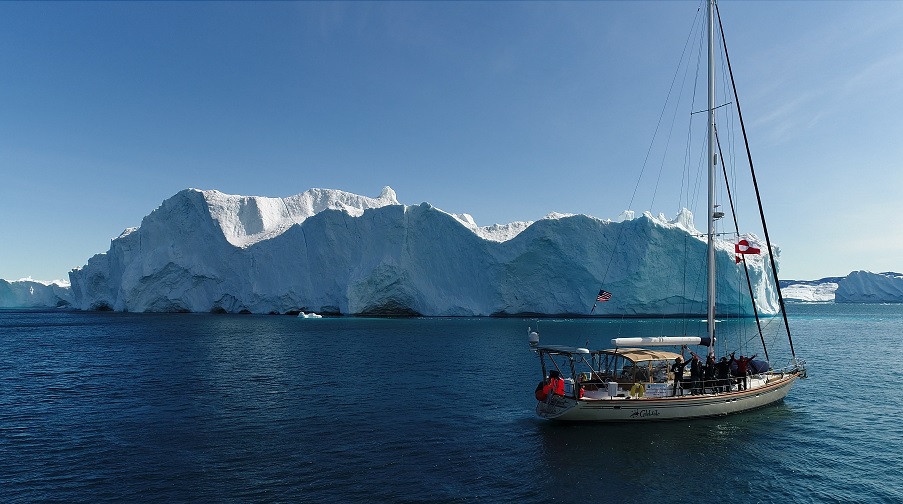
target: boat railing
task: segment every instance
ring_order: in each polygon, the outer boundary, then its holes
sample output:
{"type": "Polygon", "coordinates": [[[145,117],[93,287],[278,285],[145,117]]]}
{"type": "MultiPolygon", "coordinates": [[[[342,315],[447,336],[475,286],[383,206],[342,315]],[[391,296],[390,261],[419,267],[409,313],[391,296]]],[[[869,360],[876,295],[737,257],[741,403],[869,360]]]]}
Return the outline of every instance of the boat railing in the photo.
{"type": "Polygon", "coordinates": [[[787,365],[777,369],[773,369],[772,372],[786,374],[798,374],[802,378],[807,377],[806,361],[804,359],[797,357],[793,357],[787,365]]]}
{"type": "MultiPolygon", "coordinates": [[[[580,372],[577,376],[576,385],[583,388],[585,392],[612,391],[611,387],[616,387],[616,391],[612,396],[617,395],[626,396],[639,385],[643,385],[646,397],[651,395],[650,390],[659,390],[658,397],[670,396],[674,386],[674,378],[671,372],[651,377],[642,373],[632,373],[624,374],[623,369],[619,371],[580,372]]],[[[698,379],[694,384],[694,379],[685,375],[677,386],[679,395],[691,394],[694,389],[703,394],[719,394],[738,390],[738,381],[743,377],[733,374],[725,378],[698,379]]],[[[747,387],[755,387],[753,380],[761,380],[762,384],[767,383],[770,376],[783,371],[777,370],[756,373],[750,373],[746,374],[747,387]]],[[[794,370],[799,371],[798,367],[789,367],[782,372],[786,374],[794,370]]]]}

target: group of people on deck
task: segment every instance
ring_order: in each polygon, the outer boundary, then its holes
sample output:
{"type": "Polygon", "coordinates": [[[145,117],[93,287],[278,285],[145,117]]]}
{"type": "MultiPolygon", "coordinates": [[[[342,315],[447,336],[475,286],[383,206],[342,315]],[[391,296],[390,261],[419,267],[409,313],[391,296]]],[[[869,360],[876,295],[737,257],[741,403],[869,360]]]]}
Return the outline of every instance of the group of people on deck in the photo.
{"type": "MultiPolygon", "coordinates": [[[[692,358],[685,361],[680,355],[676,358],[670,369],[674,377],[672,389],[672,396],[682,395],[685,382],[683,377],[685,368],[689,366],[691,395],[698,395],[704,393],[706,389],[711,389],[715,393],[732,391],[731,377],[733,376],[738,391],[747,389],[748,381],[749,363],[757,356],[746,357],[742,355],[735,359],[735,352],[729,353],[730,359],[723,357],[717,363],[713,354],[708,355],[704,364],[695,352],[690,351],[692,358]]],[[[686,345],[681,348],[682,354],[686,345]]]]}
{"type": "MultiPolygon", "coordinates": [[[[673,377],[672,396],[683,395],[683,391],[689,387],[692,395],[702,395],[708,390],[714,393],[730,392],[735,383],[739,392],[748,389],[748,377],[750,369],[750,364],[757,354],[747,358],[741,354],[739,358],[735,358],[735,352],[731,352],[729,356],[721,357],[717,363],[714,354],[708,355],[704,364],[696,352],[690,351],[691,358],[686,360],[681,356],[677,356],[670,367],[673,377]],[[684,371],[689,366],[689,380],[684,380],[684,371]]],[[[553,369],[548,372],[548,378],[539,382],[535,390],[537,400],[542,401],[553,395],[565,396],[565,381],[558,370],[553,369]]],[[[577,398],[583,399],[585,390],[583,383],[578,382],[576,386],[577,398]]],[[[681,349],[682,354],[687,348],[685,344],[681,349]]]]}

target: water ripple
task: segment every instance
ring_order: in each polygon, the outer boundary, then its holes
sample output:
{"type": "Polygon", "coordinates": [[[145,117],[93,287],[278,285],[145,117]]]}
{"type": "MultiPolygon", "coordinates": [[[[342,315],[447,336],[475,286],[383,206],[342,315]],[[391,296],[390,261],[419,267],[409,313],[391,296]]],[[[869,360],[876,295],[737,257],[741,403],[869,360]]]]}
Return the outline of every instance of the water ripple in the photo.
{"type": "MultiPolygon", "coordinates": [[[[669,502],[684,494],[700,499],[763,502],[902,502],[897,472],[903,465],[903,436],[895,421],[901,402],[903,308],[820,306],[793,308],[796,351],[808,359],[811,377],[795,386],[785,403],[751,413],[722,419],[643,425],[563,425],[535,420],[530,392],[539,375],[535,356],[525,348],[524,331],[534,321],[463,319],[400,320],[334,319],[300,321],[290,317],[113,314],[68,312],[1,312],[0,405],[0,502],[121,502],[131,500],[189,502],[573,502],[580,501],[669,502]]],[[[644,320],[616,330],[612,321],[543,321],[545,342],[565,344],[583,343],[609,331],[649,330],[644,320]]]]}

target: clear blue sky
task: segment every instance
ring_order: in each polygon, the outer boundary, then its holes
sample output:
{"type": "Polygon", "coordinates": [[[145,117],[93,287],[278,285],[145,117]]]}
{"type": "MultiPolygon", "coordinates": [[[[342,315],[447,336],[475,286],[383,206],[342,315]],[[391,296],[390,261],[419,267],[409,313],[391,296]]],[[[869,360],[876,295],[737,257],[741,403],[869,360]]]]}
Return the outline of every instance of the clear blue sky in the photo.
{"type": "MultiPolygon", "coordinates": [[[[245,195],[288,196],[313,187],[332,188],[374,197],[388,184],[404,204],[427,202],[452,213],[470,213],[480,225],[537,219],[553,211],[615,218],[627,205],[698,2],[216,2],[0,2],[0,278],[58,279],[109,247],[109,241],[181,189],[192,187],[245,195]]],[[[782,248],[782,277],[813,280],[859,269],[903,271],[903,35],[903,2],[821,1],[775,2],[722,1],[721,8],[773,241],[782,248]]],[[[675,207],[648,208],[638,200],[632,209],[674,215],[675,207]]]]}

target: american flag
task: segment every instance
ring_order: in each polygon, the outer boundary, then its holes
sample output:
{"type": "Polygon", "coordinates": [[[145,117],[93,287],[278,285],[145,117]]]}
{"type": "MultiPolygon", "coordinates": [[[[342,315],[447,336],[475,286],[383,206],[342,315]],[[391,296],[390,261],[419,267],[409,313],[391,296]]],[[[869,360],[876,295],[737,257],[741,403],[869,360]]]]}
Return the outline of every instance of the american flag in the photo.
{"type": "Polygon", "coordinates": [[[610,300],[612,296],[612,294],[611,293],[604,290],[600,290],[598,295],[596,299],[598,303],[599,302],[605,302],[610,300]]]}

